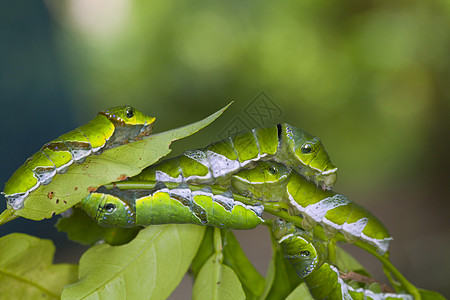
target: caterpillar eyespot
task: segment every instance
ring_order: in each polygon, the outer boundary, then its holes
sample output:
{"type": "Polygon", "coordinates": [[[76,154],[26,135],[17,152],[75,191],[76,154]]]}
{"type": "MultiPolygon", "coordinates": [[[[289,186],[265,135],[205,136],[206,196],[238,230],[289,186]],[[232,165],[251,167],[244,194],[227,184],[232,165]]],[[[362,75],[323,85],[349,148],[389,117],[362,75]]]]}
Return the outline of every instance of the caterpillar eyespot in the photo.
{"type": "Polygon", "coordinates": [[[202,149],[184,151],[183,155],[149,167],[140,174],[130,179],[140,181],[184,182],[195,185],[209,185],[218,184],[228,188],[232,175],[240,170],[252,168],[257,161],[275,160],[289,166],[324,189],[331,189],[335,182],[337,169],[332,163],[319,138],[313,136],[300,129],[284,123],[276,126],[264,128],[256,128],[249,132],[232,136],[225,140],[214,143],[202,149]],[[305,154],[305,148],[300,146],[305,144],[309,152],[305,154]]]}
{"type": "Polygon", "coordinates": [[[116,209],[116,205],[112,203],[107,203],[104,207],[105,212],[110,213],[114,212],[116,209]]]}
{"type": "Polygon", "coordinates": [[[414,300],[414,296],[403,293],[396,294],[392,293],[376,293],[370,290],[362,288],[355,288],[345,282],[340,276],[339,270],[334,266],[327,262],[326,247],[324,243],[311,237],[306,232],[283,220],[279,219],[274,221],[272,229],[275,238],[282,247],[285,255],[297,273],[304,281],[308,287],[312,296],[317,300],[328,299],[334,300],[361,299],[377,299],[382,300],[393,299],[414,300]],[[310,255],[302,255],[308,253],[310,255]]]}
{"type": "Polygon", "coordinates": [[[125,143],[132,142],[141,139],[146,136],[150,135],[155,118],[149,117],[129,106],[122,106],[109,109],[99,112],[95,118],[86,124],[60,136],[54,140],[46,144],[37,152],[32,156],[26,160],[24,164],[18,168],[5,185],[4,193],[8,205],[16,210],[21,209],[26,198],[41,185],[49,184],[56,175],[65,173],[74,162],[79,164],[84,162],[87,157],[93,154],[100,154],[105,150],[114,148],[125,143]]]}
{"type": "Polygon", "coordinates": [[[272,165],[268,168],[268,172],[272,175],[276,175],[278,172],[277,168],[273,165],[272,165]]]}
{"type": "Polygon", "coordinates": [[[228,191],[215,195],[209,185],[199,190],[192,190],[187,184],[183,183],[172,189],[167,188],[164,183],[158,182],[152,190],[121,190],[116,187],[108,190],[103,187],[85,197],[81,203],[81,208],[102,226],[127,227],[174,223],[182,224],[187,223],[233,229],[251,229],[264,222],[262,218],[263,207],[259,205],[248,205],[234,200],[233,194],[228,191]]]}
{"type": "Polygon", "coordinates": [[[301,257],[306,258],[310,256],[311,254],[308,250],[304,250],[300,252],[301,257]]]}
{"type": "Polygon", "coordinates": [[[350,243],[357,239],[375,247],[380,254],[384,254],[387,250],[392,237],[384,226],[379,220],[363,207],[353,202],[343,195],[328,191],[323,191],[314,184],[306,180],[303,176],[279,163],[273,162],[257,162],[255,168],[238,172],[231,177],[231,185],[232,191],[246,197],[250,195],[254,198],[266,202],[284,202],[288,203],[303,216],[303,225],[305,229],[309,229],[318,224],[324,227],[326,233],[332,237],[338,232],[342,233],[350,243]],[[273,166],[278,170],[276,176],[270,172],[263,172],[263,170],[271,170],[273,166]]]}
{"type": "Polygon", "coordinates": [[[301,153],[304,154],[309,154],[311,153],[313,149],[311,145],[307,143],[305,144],[301,147],[301,153]]]}
{"type": "Polygon", "coordinates": [[[134,116],[134,112],[132,107],[127,107],[126,110],[126,116],[129,120],[130,119],[134,116]]]}

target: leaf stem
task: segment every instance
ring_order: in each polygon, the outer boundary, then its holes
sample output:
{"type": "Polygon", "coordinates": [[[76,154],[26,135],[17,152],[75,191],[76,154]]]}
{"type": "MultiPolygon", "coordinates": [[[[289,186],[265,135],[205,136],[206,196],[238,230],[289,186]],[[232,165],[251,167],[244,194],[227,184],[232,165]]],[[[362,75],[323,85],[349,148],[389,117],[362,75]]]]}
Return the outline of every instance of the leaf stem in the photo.
{"type": "Polygon", "coordinates": [[[0,225],[2,225],[19,217],[19,216],[14,214],[15,212],[15,210],[11,208],[7,208],[1,213],[0,218],[0,225]]]}

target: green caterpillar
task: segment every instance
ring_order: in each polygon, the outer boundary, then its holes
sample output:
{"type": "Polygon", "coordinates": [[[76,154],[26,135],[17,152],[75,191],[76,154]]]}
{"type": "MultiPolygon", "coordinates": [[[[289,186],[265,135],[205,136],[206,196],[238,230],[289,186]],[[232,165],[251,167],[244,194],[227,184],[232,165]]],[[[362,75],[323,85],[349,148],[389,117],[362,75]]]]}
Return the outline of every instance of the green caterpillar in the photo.
{"type": "Polygon", "coordinates": [[[347,299],[374,299],[378,300],[393,299],[414,300],[414,296],[407,294],[381,293],[376,293],[370,290],[361,288],[355,288],[347,284],[340,276],[338,269],[334,266],[326,262],[326,251],[324,244],[308,236],[306,232],[283,220],[278,219],[274,221],[273,228],[274,237],[282,246],[286,257],[290,262],[298,274],[308,286],[312,296],[316,299],[340,300],[347,299]]]}
{"type": "Polygon", "coordinates": [[[109,109],[99,112],[95,118],[86,124],[75,129],[65,134],[46,144],[37,152],[26,160],[24,164],[17,169],[10,179],[6,182],[4,192],[7,202],[13,209],[17,210],[23,208],[23,203],[30,193],[37,189],[41,185],[49,184],[55,175],[65,173],[73,162],[82,163],[89,156],[93,154],[100,154],[102,151],[116,147],[122,144],[141,139],[151,133],[152,128],[155,118],[147,116],[130,106],[122,106],[109,109]]]}
{"type": "Polygon", "coordinates": [[[180,156],[149,167],[130,180],[142,181],[163,182],[185,182],[189,184],[196,184],[208,185],[219,184],[228,188],[231,175],[240,170],[250,168],[259,160],[274,160],[290,166],[305,177],[326,189],[331,189],[335,182],[337,169],[332,163],[319,138],[313,136],[286,123],[266,128],[256,128],[249,132],[236,135],[210,145],[202,149],[186,151],[180,156]]]}
{"type": "Polygon", "coordinates": [[[231,229],[252,229],[264,222],[261,216],[264,207],[247,205],[234,200],[232,192],[227,191],[221,194],[214,194],[209,186],[194,191],[185,183],[180,184],[177,188],[168,189],[163,182],[158,182],[152,190],[122,190],[115,188],[108,190],[103,187],[92,193],[82,200],[81,206],[84,211],[101,225],[105,226],[126,227],[141,226],[170,223],[206,225],[231,229]]]}
{"type": "Polygon", "coordinates": [[[287,202],[304,217],[303,224],[305,229],[309,229],[318,224],[322,225],[327,234],[332,237],[338,232],[342,233],[348,242],[353,242],[357,239],[374,246],[380,254],[384,254],[387,250],[392,237],[382,223],[366,209],[353,202],[343,195],[328,191],[323,191],[294,171],[281,164],[273,162],[258,162],[254,169],[240,171],[231,177],[231,185],[232,191],[246,197],[262,200],[262,202],[287,202]]]}

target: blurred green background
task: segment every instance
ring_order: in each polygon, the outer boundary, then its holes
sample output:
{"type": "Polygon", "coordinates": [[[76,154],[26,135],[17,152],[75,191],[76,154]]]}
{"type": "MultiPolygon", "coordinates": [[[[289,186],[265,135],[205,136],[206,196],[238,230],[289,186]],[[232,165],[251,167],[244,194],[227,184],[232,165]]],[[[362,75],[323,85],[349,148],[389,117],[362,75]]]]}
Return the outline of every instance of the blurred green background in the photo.
{"type": "MultiPolygon", "coordinates": [[[[234,100],[232,107],[214,124],[192,137],[173,146],[175,155],[186,149],[202,147],[234,129],[287,122],[321,137],[333,161],[340,169],[335,190],[366,206],[385,223],[394,237],[390,254],[394,263],[416,286],[439,291],[449,298],[450,242],[450,175],[450,1],[288,1],[284,2],[260,1],[244,2],[92,0],[52,0],[48,1],[0,1],[0,99],[2,107],[0,122],[1,184],[7,181],[15,169],[46,142],[92,119],[99,110],[117,105],[130,104],[157,118],[154,131],[159,132],[199,120],[234,100]]],[[[53,239],[58,246],[56,261],[77,261],[84,248],[71,243],[53,227],[54,220],[35,222],[19,219],[0,228],[0,235],[18,231],[53,239]]],[[[271,257],[267,232],[263,229],[237,233],[260,271],[264,273],[271,257]]],[[[347,247],[381,280],[382,274],[378,263],[354,247],[347,247]]]]}

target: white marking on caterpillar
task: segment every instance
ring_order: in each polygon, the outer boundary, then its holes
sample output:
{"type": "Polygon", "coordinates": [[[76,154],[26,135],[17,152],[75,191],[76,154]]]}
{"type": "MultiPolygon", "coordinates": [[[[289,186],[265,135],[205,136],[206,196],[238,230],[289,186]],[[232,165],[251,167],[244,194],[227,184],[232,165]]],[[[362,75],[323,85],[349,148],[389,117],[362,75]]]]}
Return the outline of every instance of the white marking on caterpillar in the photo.
{"type": "Polygon", "coordinates": [[[182,177],[182,182],[190,182],[192,179],[192,182],[195,182],[197,180],[201,180],[203,184],[211,184],[214,182],[210,172],[208,171],[206,175],[202,176],[197,175],[193,175],[186,177],[182,177]]]}
{"type": "Polygon", "coordinates": [[[213,197],[212,189],[208,186],[205,187],[199,190],[193,191],[192,192],[193,197],[200,195],[204,196],[213,197]]]}
{"type": "Polygon", "coordinates": [[[175,182],[179,183],[183,182],[183,178],[181,174],[177,177],[176,178],[172,177],[164,172],[156,169],[155,176],[156,181],[167,182],[175,182]]]}
{"type": "Polygon", "coordinates": [[[296,208],[297,208],[298,211],[303,212],[304,212],[304,208],[300,205],[297,202],[290,193],[288,189],[287,191],[288,197],[291,204],[296,208]]]}
{"type": "Polygon", "coordinates": [[[36,167],[33,171],[33,175],[42,185],[46,185],[50,183],[52,179],[56,174],[56,169],[55,167],[50,171],[45,171],[41,173],[36,172],[36,167]]]}
{"type": "Polygon", "coordinates": [[[92,152],[91,150],[78,149],[74,149],[70,148],[73,158],[76,163],[80,163],[84,161],[86,157],[90,156],[92,152]]]}
{"type": "Polygon", "coordinates": [[[236,153],[236,148],[233,142],[231,137],[229,137],[229,139],[231,143],[233,150],[234,151],[237,158],[236,161],[239,163],[240,167],[238,168],[242,169],[246,167],[248,165],[253,163],[254,162],[259,161],[261,157],[258,148],[258,154],[255,158],[249,159],[245,161],[241,162],[239,160],[239,156],[237,152],[236,153]]]}
{"type": "Polygon", "coordinates": [[[264,221],[262,218],[262,214],[264,210],[264,207],[261,205],[257,205],[253,206],[251,205],[247,205],[239,201],[235,200],[234,202],[234,206],[238,205],[244,207],[245,209],[253,211],[258,217],[260,219],[264,222],[264,221]]]}
{"type": "Polygon", "coordinates": [[[342,299],[353,299],[349,293],[349,291],[362,294],[364,295],[364,299],[382,300],[390,298],[396,298],[404,300],[414,300],[414,296],[407,294],[384,293],[376,293],[370,290],[361,288],[356,289],[344,282],[340,275],[339,271],[334,265],[330,265],[331,270],[336,273],[341,290],[342,299]]]}
{"type": "Polygon", "coordinates": [[[214,152],[207,149],[206,154],[208,159],[210,163],[210,173],[211,171],[213,177],[216,178],[221,177],[225,175],[228,175],[229,173],[239,169],[240,165],[238,160],[231,160],[226,157],[223,155],[214,152]]]}
{"type": "Polygon", "coordinates": [[[345,197],[338,197],[341,195],[334,195],[336,196],[326,198],[314,204],[307,206],[304,210],[305,213],[312,218],[317,222],[322,222],[325,218],[326,220],[325,216],[328,211],[340,206],[346,205],[351,201],[345,197]]]}
{"type": "Polygon", "coordinates": [[[231,212],[235,204],[234,198],[230,198],[229,196],[224,193],[225,194],[218,195],[214,195],[214,201],[222,205],[227,211],[231,212]]]}
{"type": "Polygon", "coordinates": [[[389,244],[393,239],[392,237],[382,239],[378,239],[372,238],[368,236],[363,233],[361,233],[361,238],[368,241],[370,243],[374,245],[378,248],[380,253],[384,253],[388,250],[389,244]]]}
{"type": "Polygon", "coordinates": [[[57,168],[56,170],[58,174],[62,174],[66,172],[68,170],[69,166],[73,164],[74,161],[72,157],[69,162],[57,168]]]}
{"type": "Polygon", "coordinates": [[[86,139],[86,140],[89,145],[90,149],[89,150],[89,154],[87,155],[91,155],[94,152],[96,151],[92,148],[92,144],[86,135],[80,128],[76,128],[75,130],[79,131],[86,139]]]}
{"type": "Polygon", "coordinates": [[[207,156],[202,150],[196,149],[198,150],[187,150],[182,154],[198,162],[209,169],[209,162],[207,158],[207,156]]]}
{"type": "MultiPolygon", "coordinates": [[[[23,208],[25,199],[26,199],[31,192],[37,189],[40,185],[40,181],[38,179],[37,182],[33,187],[29,189],[24,193],[16,193],[5,197],[7,202],[14,210],[18,210],[22,208],[23,208]]],[[[3,192],[2,193],[3,195],[7,195],[3,192]]]]}
{"type": "Polygon", "coordinates": [[[325,198],[317,203],[309,205],[305,208],[298,203],[289,192],[289,189],[287,192],[290,203],[300,212],[311,218],[318,223],[320,223],[330,226],[343,233],[346,239],[350,241],[355,238],[359,238],[376,247],[379,253],[383,254],[387,251],[389,244],[393,239],[392,237],[381,239],[372,238],[363,233],[363,231],[369,220],[368,218],[362,218],[353,223],[348,223],[346,222],[341,225],[335,223],[329,220],[325,217],[326,213],[331,209],[341,206],[346,205],[351,202],[347,197],[337,194],[332,197],[325,198]]]}
{"type": "Polygon", "coordinates": [[[278,241],[279,245],[280,244],[285,240],[294,236],[294,234],[292,233],[285,235],[280,239],[278,241]]]}
{"type": "Polygon", "coordinates": [[[353,223],[349,223],[345,222],[343,225],[343,228],[344,234],[347,233],[353,236],[357,237],[361,237],[361,234],[368,222],[368,218],[363,218],[353,223]]]}
{"type": "Polygon", "coordinates": [[[333,168],[335,169],[327,170],[320,173],[324,175],[325,175],[329,174],[334,173],[337,171],[337,168],[333,168]]]}
{"type": "Polygon", "coordinates": [[[170,191],[169,195],[175,194],[187,199],[192,200],[192,193],[188,186],[187,185],[182,183],[178,187],[171,190],[170,191]]]}

